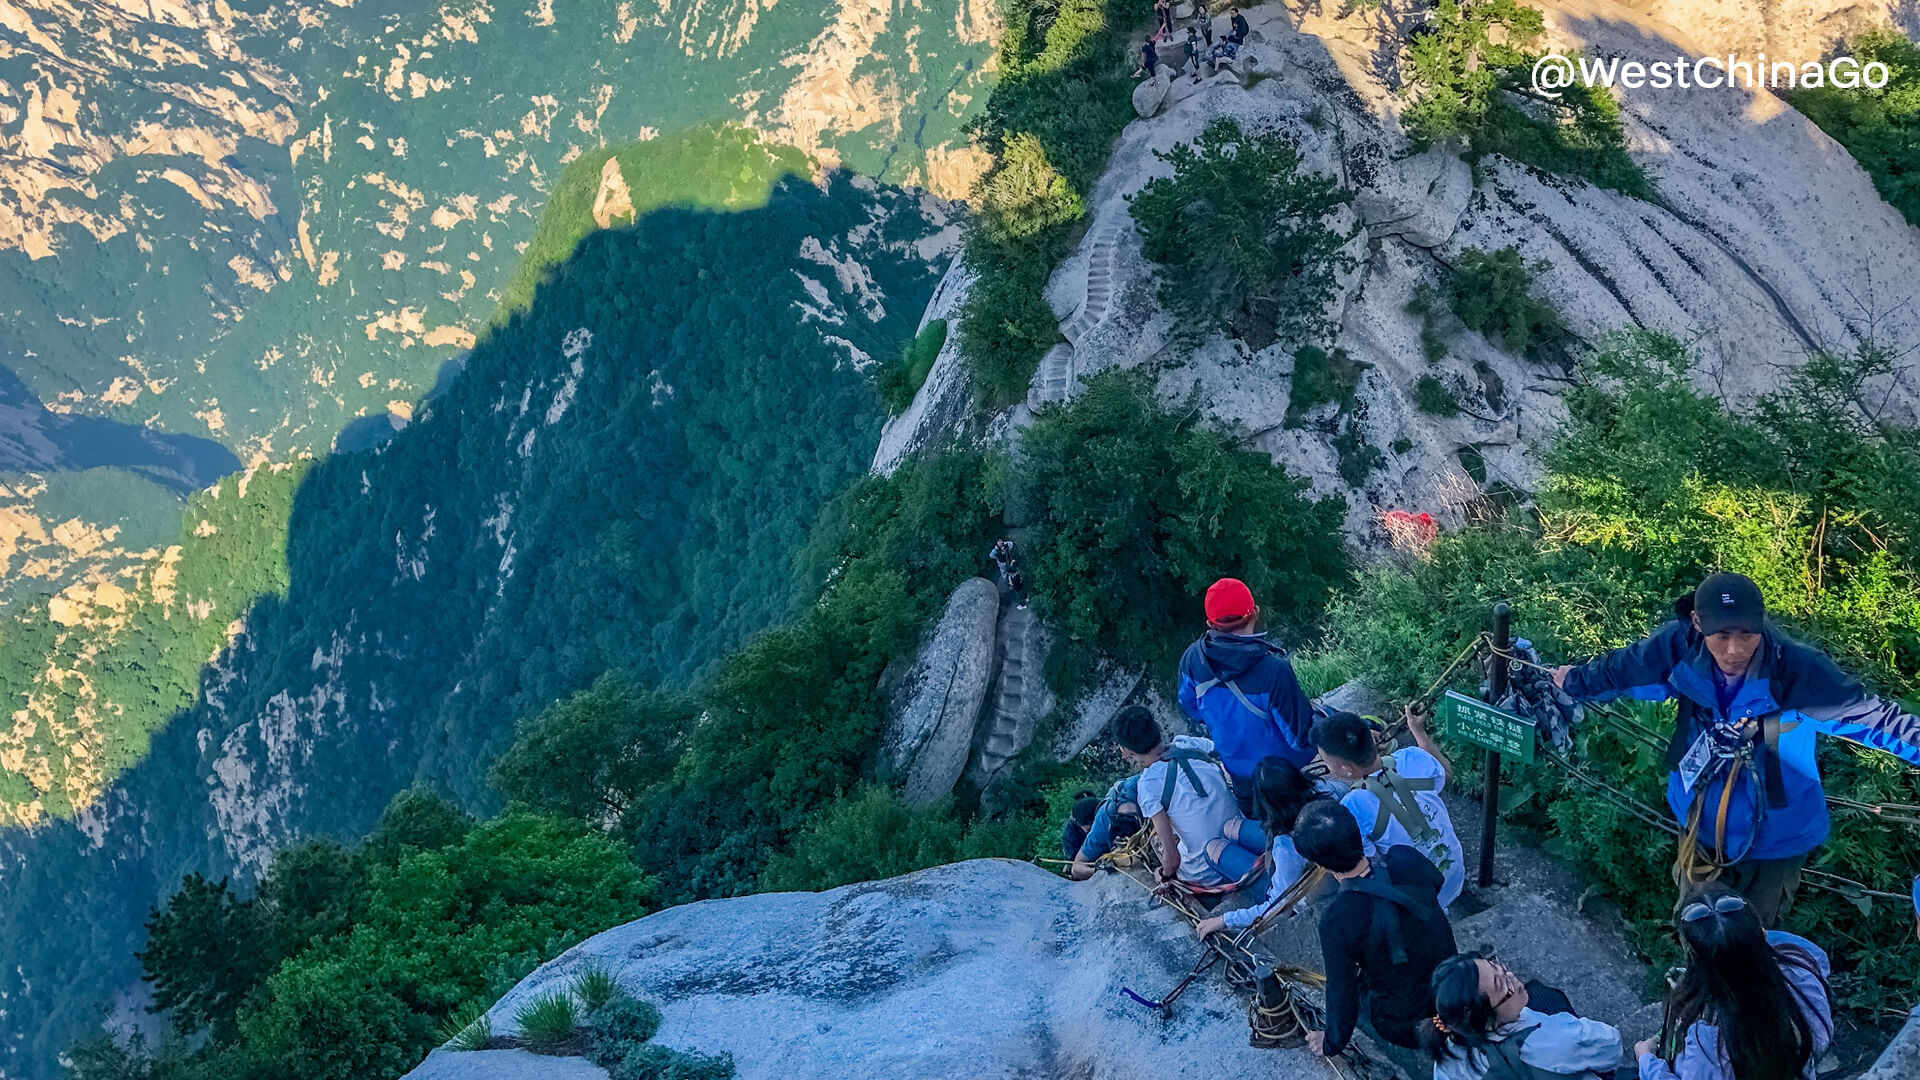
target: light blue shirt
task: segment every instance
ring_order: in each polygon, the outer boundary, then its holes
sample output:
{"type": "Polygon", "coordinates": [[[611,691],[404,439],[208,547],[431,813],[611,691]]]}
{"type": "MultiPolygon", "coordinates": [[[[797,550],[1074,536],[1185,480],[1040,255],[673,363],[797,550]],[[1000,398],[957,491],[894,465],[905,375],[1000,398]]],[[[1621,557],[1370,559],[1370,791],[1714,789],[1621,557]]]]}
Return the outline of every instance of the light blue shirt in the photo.
{"type": "MultiPolygon", "coordinates": [[[[1605,1023],[1568,1014],[1544,1014],[1523,1007],[1519,1019],[1492,1032],[1490,1038],[1497,1043],[1530,1027],[1537,1027],[1520,1046],[1520,1058],[1525,1064],[1566,1077],[1588,1078],[1618,1066],[1621,1056],[1622,1038],[1617,1028],[1605,1023]]],[[[1489,1062],[1486,1054],[1455,1045],[1447,1061],[1434,1065],[1433,1080],[1481,1080],[1489,1062]]]]}
{"type": "MultiPolygon", "coordinates": [[[[1766,940],[1777,948],[1783,945],[1797,947],[1812,957],[1818,969],[1818,976],[1799,964],[1783,963],[1781,968],[1808,1021],[1813,1039],[1813,1048],[1803,1075],[1811,1080],[1815,1075],[1815,1064],[1829,1044],[1833,1033],[1831,1010],[1824,983],[1830,972],[1828,958],[1824,951],[1806,939],[1783,931],[1768,931],[1766,940]]],[[[1719,1038],[1716,1025],[1697,1021],[1689,1027],[1681,1050],[1671,1065],[1653,1053],[1640,1055],[1639,1074],[1642,1080],[1735,1080],[1730,1060],[1719,1038]]]]}

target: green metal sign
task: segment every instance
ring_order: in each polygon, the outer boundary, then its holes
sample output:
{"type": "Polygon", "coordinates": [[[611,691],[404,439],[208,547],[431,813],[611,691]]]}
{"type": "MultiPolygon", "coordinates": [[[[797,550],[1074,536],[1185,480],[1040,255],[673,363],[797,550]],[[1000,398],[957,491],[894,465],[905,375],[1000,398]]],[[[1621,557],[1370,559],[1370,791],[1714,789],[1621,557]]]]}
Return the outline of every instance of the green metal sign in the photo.
{"type": "Polygon", "coordinates": [[[1486,748],[1507,757],[1531,764],[1535,758],[1535,726],[1533,721],[1449,690],[1442,700],[1441,707],[1448,732],[1453,736],[1486,748]]]}

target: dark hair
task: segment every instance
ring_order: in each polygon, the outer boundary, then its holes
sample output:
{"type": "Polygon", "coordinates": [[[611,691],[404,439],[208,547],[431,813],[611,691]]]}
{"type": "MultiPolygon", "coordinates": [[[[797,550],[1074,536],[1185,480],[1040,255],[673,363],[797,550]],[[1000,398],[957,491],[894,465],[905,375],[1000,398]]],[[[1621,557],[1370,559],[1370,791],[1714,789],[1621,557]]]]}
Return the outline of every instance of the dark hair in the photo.
{"type": "Polygon", "coordinates": [[[1346,873],[1358,866],[1364,854],[1361,836],[1356,820],[1345,807],[1330,799],[1310,802],[1302,809],[1291,833],[1296,850],[1303,859],[1336,873],[1346,873]]]}
{"type": "Polygon", "coordinates": [[[1362,718],[1352,713],[1333,710],[1312,726],[1310,736],[1313,743],[1323,754],[1357,766],[1364,766],[1378,759],[1378,749],[1371,726],[1362,718]]]}
{"type": "Polygon", "coordinates": [[[1258,763],[1253,774],[1254,799],[1263,829],[1270,838],[1292,833],[1300,811],[1318,795],[1314,784],[1293,764],[1280,757],[1266,757],[1258,763]]]}
{"type": "Polygon", "coordinates": [[[1443,1063],[1451,1056],[1455,1045],[1474,1051],[1484,1051],[1491,1041],[1489,1036],[1495,1025],[1494,1007],[1481,990],[1477,954],[1463,953],[1444,960],[1434,970],[1430,983],[1435,1006],[1435,1016],[1415,1023],[1415,1034],[1421,1047],[1436,1064],[1443,1063]]]}
{"type": "Polygon", "coordinates": [[[1147,754],[1161,745],[1164,740],[1161,729],[1150,711],[1143,706],[1133,705],[1122,709],[1115,717],[1112,723],[1113,736],[1123,748],[1137,754],[1147,754]]]}
{"type": "Polygon", "coordinates": [[[1083,796],[1075,801],[1071,810],[1071,819],[1083,827],[1090,827],[1095,819],[1096,815],[1101,804],[1101,800],[1091,796],[1083,796]]]}
{"type": "Polygon", "coordinates": [[[1745,901],[1728,911],[1717,910],[1716,903],[1739,895],[1722,884],[1710,882],[1691,893],[1682,904],[1682,913],[1696,903],[1705,903],[1708,913],[1693,920],[1676,919],[1677,930],[1690,962],[1669,997],[1669,1010],[1678,1031],[1702,1021],[1715,1025],[1733,1074],[1743,1080],[1798,1080],[1813,1054],[1815,1033],[1781,967],[1783,957],[1770,946],[1756,912],[1745,901]]]}

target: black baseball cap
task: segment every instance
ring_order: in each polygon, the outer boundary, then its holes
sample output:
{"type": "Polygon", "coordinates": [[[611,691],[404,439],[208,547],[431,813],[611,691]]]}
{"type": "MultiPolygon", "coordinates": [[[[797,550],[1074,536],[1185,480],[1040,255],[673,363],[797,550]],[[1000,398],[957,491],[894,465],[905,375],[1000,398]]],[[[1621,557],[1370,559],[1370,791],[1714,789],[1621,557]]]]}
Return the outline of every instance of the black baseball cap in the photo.
{"type": "Polygon", "coordinates": [[[1764,601],[1756,584],[1749,578],[1741,574],[1721,572],[1710,575],[1700,584],[1694,595],[1694,611],[1702,633],[1708,635],[1729,631],[1762,632],[1765,615],[1764,601]]]}

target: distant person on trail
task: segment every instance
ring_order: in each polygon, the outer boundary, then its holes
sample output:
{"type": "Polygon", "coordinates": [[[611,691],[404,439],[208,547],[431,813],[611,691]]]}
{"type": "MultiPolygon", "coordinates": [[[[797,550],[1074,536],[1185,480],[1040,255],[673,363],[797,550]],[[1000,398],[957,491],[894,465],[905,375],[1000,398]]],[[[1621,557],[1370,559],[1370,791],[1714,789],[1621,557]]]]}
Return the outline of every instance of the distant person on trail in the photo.
{"type": "Polygon", "coordinates": [[[1427,1023],[1416,1025],[1422,1048],[1433,1061],[1433,1080],[1597,1080],[1601,1073],[1611,1076],[1620,1061],[1623,1039],[1617,1027],[1575,1015],[1564,993],[1535,981],[1524,981],[1497,959],[1461,953],[1440,963],[1431,980],[1437,1012],[1427,1023]]]}
{"type": "MultiPolygon", "coordinates": [[[[1666,756],[1669,808],[1700,850],[1728,864],[1721,880],[1749,899],[1761,926],[1772,927],[1791,907],[1807,858],[1829,835],[1829,815],[1815,753],[1815,733],[1831,734],[1920,765],[1920,720],[1868,691],[1819,650],[1789,638],[1766,618],[1764,601],[1755,582],[1737,573],[1713,573],[1675,606],[1677,617],[1640,641],[1580,666],[1555,669],[1553,680],[1575,699],[1677,700],[1678,718],[1666,756]]],[[[1692,866],[1676,867],[1690,877],[1692,866]]]]}
{"type": "Polygon", "coordinates": [[[1229,7],[1229,13],[1231,32],[1227,39],[1236,45],[1244,44],[1250,32],[1249,24],[1237,7],[1229,7]]]}
{"type": "Polygon", "coordinates": [[[1830,971],[1827,953],[1808,940],[1785,932],[1765,930],[1752,903],[1720,883],[1710,883],[1687,897],[1676,918],[1676,927],[1686,955],[1686,967],[1667,999],[1667,1035],[1680,1039],[1677,1047],[1663,1048],[1657,1036],[1634,1045],[1640,1080],[1814,1080],[1817,1062],[1832,1040],[1834,1029],[1828,985],[1830,971]]]}
{"type": "Polygon", "coordinates": [[[1076,881],[1084,881],[1094,876],[1097,861],[1112,851],[1116,844],[1132,836],[1142,825],[1137,793],[1139,778],[1137,773],[1112,784],[1094,814],[1083,841],[1067,870],[1067,876],[1076,881]]]}
{"type": "Polygon", "coordinates": [[[1424,712],[1408,709],[1405,719],[1416,744],[1382,758],[1371,725],[1353,713],[1331,712],[1312,728],[1312,737],[1326,763],[1329,777],[1355,782],[1341,801],[1358,824],[1367,854],[1376,856],[1397,845],[1409,845],[1420,851],[1443,875],[1438,899],[1443,909],[1457,900],[1464,886],[1464,856],[1442,796],[1449,769],[1446,759],[1427,731],[1424,712]]]}
{"type": "Polygon", "coordinates": [[[1260,855],[1233,842],[1241,827],[1258,828],[1241,818],[1227,784],[1226,772],[1208,756],[1213,746],[1208,740],[1182,736],[1167,744],[1157,721],[1145,707],[1131,706],[1121,711],[1114,721],[1114,734],[1126,759],[1141,766],[1137,789],[1142,819],[1151,822],[1161,849],[1160,880],[1169,884],[1177,880],[1200,886],[1216,886],[1241,882],[1255,867],[1260,855]]]}
{"type": "Polygon", "coordinates": [[[1203,0],[1197,0],[1195,7],[1195,15],[1197,24],[1203,37],[1209,54],[1214,44],[1214,32],[1211,13],[1203,0]]]}
{"type": "Polygon", "coordinates": [[[1254,773],[1254,790],[1259,820],[1248,820],[1237,833],[1234,841],[1242,846],[1266,837],[1271,867],[1270,884],[1266,898],[1259,904],[1202,920],[1195,928],[1202,938],[1223,929],[1238,932],[1254,925],[1276,907],[1290,887],[1313,868],[1298,852],[1291,835],[1301,811],[1312,801],[1335,798],[1345,790],[1338,785],[1323,781],[1316,783],[1283,758],[1271,757],[1260,762],[1254,773]]]}
{"type": "Polygon", "coordinates": [[[1187,29],[1185,42],[1186,52],[1186,58],[1182,68],[1190,66],[1192,70],[1192,81],[1198,84],[1201,80],[1201,66],[1203,55],[1203,48],[1196,29],[1190,25],[1187,29]]]}
{"type": "Polygon", "coordinates": [[[1015,555],[1013,542],[1009,539],[1002,539],[995,542],[988,552],[989,557],[996,567],[1000,580],[1010,584],[1011,577],[1015,564],[1015,555]]]}
{"type": "Polygon", "coordinates": [[[1265,632],[1256,630],[1259,610],[1248,587],[1238,579],[1222,578],[1207,590],[1204,607],[1209,629],[1185,651],[1179,667],[1178,700],[1185,713],[1206,730],[1233,781],[1235,795],[1243,815],[1253,815],[1252,772],[1262,759],[1275,755],[1303,769],[1315,755],[1310,738],[1312,709],[1283,648],[1268,642],[1265,632]]]}
{"type": "Polygon", "coordinates": [[[1173,31],[1173,21],[1171,0],[1155,0],[1154,9],[1159,28],[1158,36],[1162,38],[1171,38],[1173,31]]]}
{"type": "Polygon", "coordinates": [[[1328,800],[1309,804],[1302,812],[1292,835],[1300,855],[1327,871],[1342,887],[1320,915],[1319,932],[1325,967],[1325,1030],[1306,1032],[1307,1048],[1326,1057],[1340,1053],[1349,1044],[1356,1022],[1364,1019],[1378,1038],[1406,1049],[1417,1049],[1416,1024],[1430,1024],[1435,1011],[1431,977],[1440,963],[1457,952],[1451,927],[1438,902],[1441,873],[1414,848],[1398,845],[1373,858],[1363,852],[1360,832],[1351,814],[1328,800]]]}
{"type": "Polygon", "coordinates": [[[1146,77],[1150,79],[1154,78],[1158,64],[1158,56],[1154,36],[1150,33],[1145,39],[1140,49],[1141,57],[1141,68],[1134,73],[1137,77],[1143,70],[1146,77]]]}

